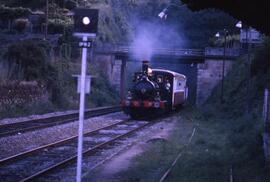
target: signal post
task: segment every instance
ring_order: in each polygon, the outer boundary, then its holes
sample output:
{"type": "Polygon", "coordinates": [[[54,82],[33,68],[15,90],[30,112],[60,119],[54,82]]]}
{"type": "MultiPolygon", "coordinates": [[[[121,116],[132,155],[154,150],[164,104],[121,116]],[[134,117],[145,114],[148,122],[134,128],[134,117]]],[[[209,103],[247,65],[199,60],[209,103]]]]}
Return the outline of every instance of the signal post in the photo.
{"type": "Polygon", "coordinates": [[[89,9],[77,8],[74,12],[74,36],[81,38],[83,40],[79,43],[79,47],[83,48],[82,49],[82,62],[81,66],[80,87],[79,89],[80,95],[79,120],[78,140],[77,163],[77,171],[76,180],[77,182],[81,182],[82,161],[83,153],[83,125],[84,119],[85,103],[86,83],[87,61],[87,49],[89,48],[91,49],[93,45],[93,41],[96,37],[98,26],[98,12],[100,12],[96,9],[89,9]]]}

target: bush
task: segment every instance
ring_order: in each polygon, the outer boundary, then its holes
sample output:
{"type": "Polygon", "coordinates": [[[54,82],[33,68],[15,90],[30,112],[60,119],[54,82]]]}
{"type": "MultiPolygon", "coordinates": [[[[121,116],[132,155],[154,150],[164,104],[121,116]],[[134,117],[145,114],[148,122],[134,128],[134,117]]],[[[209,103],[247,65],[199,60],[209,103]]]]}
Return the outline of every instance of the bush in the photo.
{"type": "Polygon", "coordinates": [[[48,32],[52,34],[58,33],[62,33],[66,30],[64,29],[71,29],[72,25],[72,24],[71,20],[55,19],[50,19],[48,23],[48,32]]]}
{"type": "Polygon", "coordinates": [[[270,61],[269,63],[270,55],[270,39],[269,38],[265,39],[261,45],[260,44],[255,53],[254,61],[253,59],[252,63],[252,70],[251,70],[253,75],[256,75],[261,72],[262,73],[266,73],[268,69],[269,71],[270,65],[270,61]]]}
{"type": "Polygon", "coordinates": [[[56,71],[52,67],[49,62],[49,58],[48,50],[45,49],[48,47],[48,43],[43,41],[38,42],[30,40],[26,40],[18,43],[13,44],[9,46],[7,51],[4,56],[8,65],[10,79],[16,79],[29,81],[30,80],[42,80],[51,81],[55,79],[50,76],[55,74],[51,73],[56,71]]]}

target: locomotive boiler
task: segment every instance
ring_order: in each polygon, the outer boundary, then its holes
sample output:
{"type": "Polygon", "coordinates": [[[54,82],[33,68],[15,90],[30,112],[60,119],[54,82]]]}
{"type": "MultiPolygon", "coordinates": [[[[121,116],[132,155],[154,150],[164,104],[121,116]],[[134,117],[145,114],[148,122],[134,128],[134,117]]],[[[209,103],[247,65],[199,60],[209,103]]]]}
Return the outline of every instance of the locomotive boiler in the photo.
{"type": "Polygon", "coordinates": [[[132,87],[128,92],[125,99],[122,102],[122,107],[124,112],[129,115],[133,118],[137,118],[152,115],[168,112],[169,111],[178,108],[186,102],[188,94],[188,89],[186,85],[187,80],[185,75],[174,72],[169,70],[163,69],[150,69],[148,61],[142,61],[142,71],[134,73],[133,83],[132,87]]]}

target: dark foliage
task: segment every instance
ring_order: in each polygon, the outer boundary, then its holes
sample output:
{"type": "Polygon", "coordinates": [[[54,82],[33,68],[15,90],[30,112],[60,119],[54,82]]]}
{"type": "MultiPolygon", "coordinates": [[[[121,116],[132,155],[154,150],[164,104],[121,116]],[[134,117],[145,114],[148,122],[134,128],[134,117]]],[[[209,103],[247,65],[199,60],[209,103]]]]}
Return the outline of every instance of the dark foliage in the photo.
{"type": "Polygon", "coordinates": [[[203,0],[205,1],[197,0],[183,0],[181,1],[185,3],[193,10],[198,10],[210,8],[216,8],[224,11],[227,12],[236,18],[241,20],[245,23],[257,29],[266,34],[270,35],[269,16],[269,1],[265,0],[252,1],[240,0],[203,0]]]}
{"type": "Polygon", "coordinates": [[[14,19],[22,17],[30,14],[31,12],[31,10],[27,8],[17,7],[12,7],[0,6],[0,19],[5,20],[14,20],[14,19]]]}
{"type": "Polygon", "coordinates": [[[70,10],[75,8],[79,5],[73,0],[67,0],[65,3],[65,8],[70,9],[70,10]]]}
{"type": "Polygon", "coordinates": [[[262,73],[264,74],[269,70],[270,66],[270,40],[269,38],[262,43],[264,44],[259,45],[255,53],[255,57],[253,62],[252,63],[252,70],[251,70],[253,75],[257,75],[258,73],[262,73]]]}
{"type": "Polygon", "coordinates": [[[50,48],[46,41],[28,40],[27,41],[23,41],[12,45],[8,47],[8,49],[5,55],[6,61],[8,65],[11,78],[19,79],[18,78],[18,73],[21,72],[23,76],[22,79],[29,80],[34,80],[39,79],[49,81],[53,81],[54,70],[49,62],[48,58],[50,49],[50,48]]]}
{"type": "Polygon", "coordinates": [[[25,7],[33,9],[35,9],[43,7],[46,5],[46,0],[1,0],[1,4],[2,3],[8,6],[13,7],[25,7]]]}

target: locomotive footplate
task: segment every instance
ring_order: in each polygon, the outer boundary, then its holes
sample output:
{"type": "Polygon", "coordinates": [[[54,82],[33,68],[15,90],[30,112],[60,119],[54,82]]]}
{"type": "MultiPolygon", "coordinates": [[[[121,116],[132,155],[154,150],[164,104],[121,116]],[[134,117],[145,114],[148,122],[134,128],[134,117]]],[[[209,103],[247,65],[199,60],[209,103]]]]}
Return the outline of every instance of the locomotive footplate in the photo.
{"type": "Polygon", "coordinates": [[[126,100],[122,101],[122,107],[137,108],[143,108],[147,109],[147,108],[151,109],[149,108],[156,109],[165,109],[166,107],[166,105],[167,101],[146,101],[130,100],[126,100]]]}
{"type": "Polygon", "coordinates": [[[125,100],[123,101],[122,102],[122,106],[124,113],[128,114],[129,115],[133,118],[135,119],[143,117],[153,116],[157,116],[164,113],[169,109],[168,105],[166,101],[145,101],[129,100],[125,100]]]}

